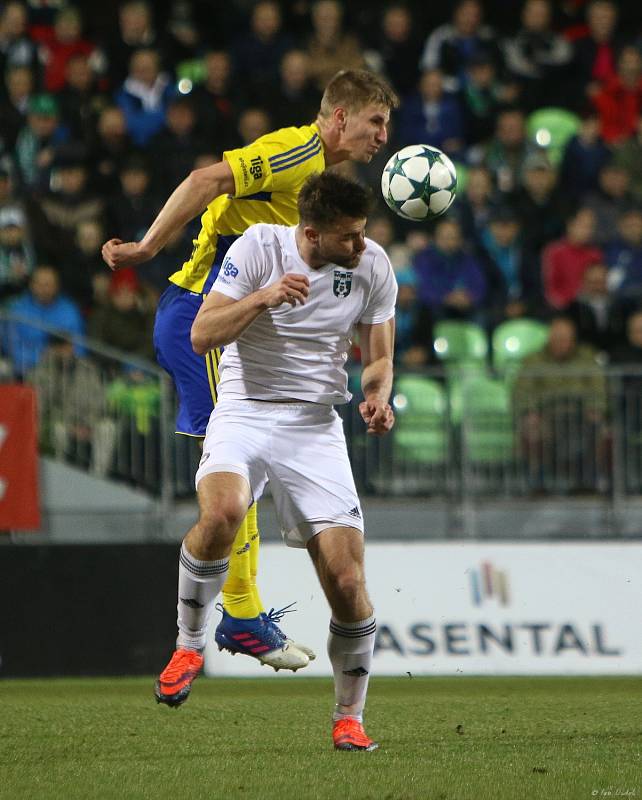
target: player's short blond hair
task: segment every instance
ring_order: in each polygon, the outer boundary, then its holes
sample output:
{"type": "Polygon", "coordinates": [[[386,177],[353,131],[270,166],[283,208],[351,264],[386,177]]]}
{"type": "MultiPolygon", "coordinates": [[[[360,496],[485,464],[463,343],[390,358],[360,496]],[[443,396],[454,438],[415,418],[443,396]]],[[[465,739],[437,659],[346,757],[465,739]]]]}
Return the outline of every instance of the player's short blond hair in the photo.
{"type": "Polygon", "coordinates": [[[352,111],[359,110],[371,104],[381,106],[388,109],[398,108],[399,100],[396,94],[386,81],[376,74],[366,70],[356,70],[343,70],[337,73],[330,81],[326,87],[321,101],[319,115],[325,118],[329,118],[336,107],[343,107],[352,111]]]}

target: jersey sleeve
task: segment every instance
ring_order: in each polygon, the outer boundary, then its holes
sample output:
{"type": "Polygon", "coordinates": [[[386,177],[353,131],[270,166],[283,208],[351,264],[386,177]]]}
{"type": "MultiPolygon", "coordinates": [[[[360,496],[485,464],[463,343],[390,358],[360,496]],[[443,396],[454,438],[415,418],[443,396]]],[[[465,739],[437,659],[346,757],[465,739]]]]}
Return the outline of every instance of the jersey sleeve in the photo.
{"type": "Polygon", "coordinates": [[[258,241],[250,233],[246,233],[230,246],[221,265],[218,276],[212,286],[211,291],[215,291],[234,299],[239,300],[260,288],[264,272],[262,255],[263,250],[258,241]]]}
{"type": "Polygon", "coordinates": [[[245,147],[225,152],[223,156],[228,163],[233,173],[235,185],[235,197],[246,197],[263,192],[298,191],[305,178],[314,173],[322,170],[324,166],[322,144],[317,133],[311,129],[309,138],[292,138],[277,132],[272,136],[268,135],[245,147]]]}
{"type": "Polygon", "coordinates": [[[380,324],[394,317],[397,292],[397,284],[392,266],[385,253],[382,251],[376,255],[373,273],[373,287],[366,307],[359,321],[365,324],[380,324]]]}

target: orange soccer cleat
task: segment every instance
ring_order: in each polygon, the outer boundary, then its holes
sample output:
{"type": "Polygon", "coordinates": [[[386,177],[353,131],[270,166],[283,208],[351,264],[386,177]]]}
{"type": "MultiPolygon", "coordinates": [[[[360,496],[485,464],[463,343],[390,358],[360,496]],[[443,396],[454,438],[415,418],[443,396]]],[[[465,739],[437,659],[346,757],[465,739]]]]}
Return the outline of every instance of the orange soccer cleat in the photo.
{"type": "Polygon", "coordinates": [[[157,702],[166,704],[172,707],[176,707],[180,705],[188,698],[192,684],[202,668],[204,659],[198,651],[182,648],[178,648],[156,682],[154,690],[157,702]]]}
{"type": "Polygon", "coordinates": [[[353,717],[344,717],[334,722],[332,735],[335,749],[339,750],[358,751],[373,751],[380,746],[367,736],[361,722],[353,717]]]}

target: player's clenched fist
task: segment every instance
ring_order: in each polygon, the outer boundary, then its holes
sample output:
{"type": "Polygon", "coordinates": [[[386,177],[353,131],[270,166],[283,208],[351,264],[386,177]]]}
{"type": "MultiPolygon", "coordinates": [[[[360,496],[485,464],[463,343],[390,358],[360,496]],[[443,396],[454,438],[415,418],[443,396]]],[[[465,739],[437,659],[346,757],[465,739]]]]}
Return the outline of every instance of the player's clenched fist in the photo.
{"type": "Polygon", "coordinates": [[[309,294],[309,281],[306,276],[298,274],[286,274],[275,283],[260,290],[262,300],[267,308],[274,308],[286,302],[294,307],[297,303],[304,305],[309,294]]]}
{"type": "Polygon", "coordinates": [[[102,246],[102,256],[104,261],[110,269],[115,271],[126,267],[135,266],[148,260],[150,256],[142,247],[139,242],[123,242],[118,239],[111,239],[102,246]]]}
{"type": "Polygon", "coordinates": [[[360,403],[359,410],[364,421],[367,425],[367,434],[382,435],[388,432],[394,426],[394,413],[390,405],[379,401],[367,400],[360,403]]]}

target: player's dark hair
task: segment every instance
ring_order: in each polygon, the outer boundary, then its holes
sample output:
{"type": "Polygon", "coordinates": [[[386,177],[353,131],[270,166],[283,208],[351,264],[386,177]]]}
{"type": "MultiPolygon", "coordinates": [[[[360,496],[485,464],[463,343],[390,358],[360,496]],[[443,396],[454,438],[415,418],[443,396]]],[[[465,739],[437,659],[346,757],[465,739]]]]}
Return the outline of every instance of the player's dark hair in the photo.
{"type": "Polygon", "coordinates": [[[370,209],[372,200],[371,191],[360,184],[337,173],[326,171],[315,175],[307,179],[298,196],[298,207],[301,223],[311,225],[318,229],[329,228],[342,218],[359,219],[366,218],[370,209]]]}
{"type": "Polygon", "coordinates": [[[379,105],[387,109],[398,108],[399,100],[396,94],[386,81],[376,74],[366,70],[355,70],[343,70],[337,73],[330,81],[325,89],[320,106],[319,116],[326,118],[330,117],[335,108],[342,107],[355,111],[363,108],[370,104],[379,105]]]}

